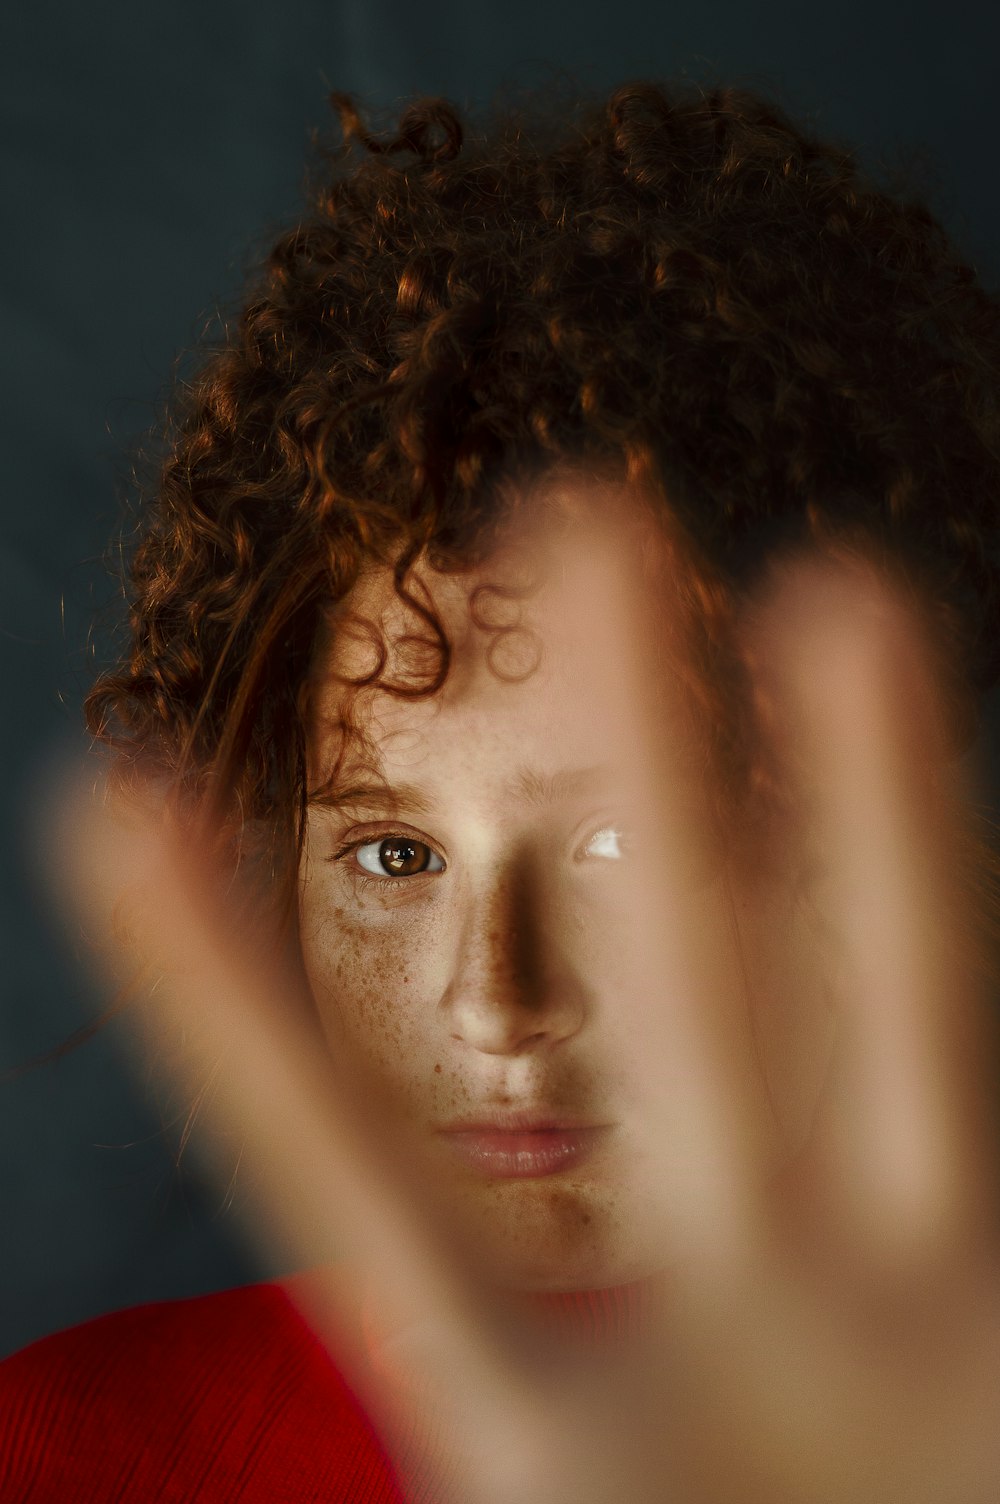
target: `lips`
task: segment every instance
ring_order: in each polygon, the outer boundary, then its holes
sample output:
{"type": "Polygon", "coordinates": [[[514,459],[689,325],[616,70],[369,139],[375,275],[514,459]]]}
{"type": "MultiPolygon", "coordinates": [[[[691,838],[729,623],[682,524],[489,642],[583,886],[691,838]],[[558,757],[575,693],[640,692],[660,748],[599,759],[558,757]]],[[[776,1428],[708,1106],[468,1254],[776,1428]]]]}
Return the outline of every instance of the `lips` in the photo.
{"type": "Polygon", "coordinates": [[[487,1178],[502,1179],[532,1178],[560,1173],[580,1166],[598,1147],[610,1130],[609,1125],[580,1122],[551,1114],[500,1110],[476,1121],[469,1120],[448,1125],[441,1133],[449,1149],[466,1167],[487,1178]]]}

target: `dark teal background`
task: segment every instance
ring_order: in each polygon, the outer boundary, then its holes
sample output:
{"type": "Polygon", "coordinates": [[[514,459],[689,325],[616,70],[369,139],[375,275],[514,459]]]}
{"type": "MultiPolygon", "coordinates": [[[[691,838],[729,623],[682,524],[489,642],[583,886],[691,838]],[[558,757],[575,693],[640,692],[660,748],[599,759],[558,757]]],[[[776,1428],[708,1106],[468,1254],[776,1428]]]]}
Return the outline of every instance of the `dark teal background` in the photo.
{"type": "MultiPolygon", "coordinates": [[[[536,82],[566,68],[585,86],[609,86],[634,76],[683,76],[763,88],[822,131],[857,142],[867,163],[908,161],[919,170],[926,194],[986,281],[996,287],[1000,250],[995,71],[1000,31],[997,8],[848,0],[824,10],[802,4],[703,0],[699,3],[456,3],[391,0],[218,0],[77,4],[25,0],[8,11],[0,42],[3,183],[0,243],[0,348],[4,362],[0,568],[1,859],[0,876],[0,1071],[53,1046],[95,1013],[100,1001],[50,914],[31,830],[41,801],[67,757],[84,746],[78,704],[93,667],[87,640],[96,609],[114,610],[115,591],[100,561],[115,531],[129,448],[154,416],[173,364],[215,307],[234,298],[251,248],[295,212],[310,128],[327,123],[326,92],[344,87],[386,106],[417,90],[482,102],[499,85],[536,82]]],[[[178,1171],[146,1083],[126,1070],[113,1027],[69,1057],[0,1086],[0,1351],[117,1305],[222,1286],[260,1273],[193,1159],[178,1171]]]]}

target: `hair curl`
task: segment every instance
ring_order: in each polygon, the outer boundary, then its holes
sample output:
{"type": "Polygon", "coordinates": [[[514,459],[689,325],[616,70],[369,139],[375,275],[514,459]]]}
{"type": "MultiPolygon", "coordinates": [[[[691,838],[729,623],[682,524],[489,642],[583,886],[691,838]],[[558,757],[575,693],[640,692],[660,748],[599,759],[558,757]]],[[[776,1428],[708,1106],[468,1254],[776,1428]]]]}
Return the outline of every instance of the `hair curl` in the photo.
{"type": "MultiPolygon", "coordinates": [[[[299,694],[325,606],[343,599],[369,560],[392,561],[400,591],[419,553],[445,569],[483,556],[516,483],[562,463],[615,471],[652,497],[686,557],[686,588],[698,619],[692,674],[708,732],[733,763],[748,743],[720,699],[735,609],[776,547],[790,541],[865,545],[902,565],[931,603],[965,681],[982,690],[999,672],[997,502],[1000,492],[1000,310],[923,204],[883,190],[862,175],[851,152],[813,138],[773,104],[740,89],[689,90],[636,83],[559,121],[508,115],[470,137],[454,107],[436,98],[411,104],[390,136],[372,135],[351,98],[332,96],[343,134],[313,187],[307,214],[275,244],[237,322],[175,399],[160,479],[131,566],[129,646],[88,696],[89,727],[128,758],[141,756],[270,824],[286,858],[295,854],[307,791],[299,694]]],[[[410,598],[438,648],[438,667],[415,692],[433,692],[448,671],[448,644],[432,615],[410,598]]]]}

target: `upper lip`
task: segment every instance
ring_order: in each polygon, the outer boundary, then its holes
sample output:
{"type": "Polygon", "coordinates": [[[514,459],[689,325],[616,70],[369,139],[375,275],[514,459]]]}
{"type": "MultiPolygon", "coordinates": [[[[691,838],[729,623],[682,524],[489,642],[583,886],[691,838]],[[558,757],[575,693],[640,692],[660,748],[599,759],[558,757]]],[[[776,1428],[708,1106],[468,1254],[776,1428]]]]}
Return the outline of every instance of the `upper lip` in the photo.
{"type": "Polygon", "coordinates": [[[441,1132],[519,1132],[565,1130],[576,1130],[607,1125],[591,1118],[585,1118],[575,1113],[539,1107],[527,1109],[490,1108],[463,1119],[457,1119],[442,1125],[441,1132]]]}

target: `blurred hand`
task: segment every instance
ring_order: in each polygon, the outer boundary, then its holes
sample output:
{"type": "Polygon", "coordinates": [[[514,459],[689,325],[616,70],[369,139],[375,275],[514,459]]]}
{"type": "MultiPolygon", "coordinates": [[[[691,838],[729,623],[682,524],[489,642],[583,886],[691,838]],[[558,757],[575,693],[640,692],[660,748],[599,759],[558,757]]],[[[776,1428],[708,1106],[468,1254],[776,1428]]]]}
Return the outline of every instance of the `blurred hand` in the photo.
{"type": "MultiPolygon", "coordinates": [[[[633,778],[671,836],[636,856],[628,951],[651,1143],[681,1116],[689,1152],[663,1142],[658,1218],[672,1249],[664,1299],[639,1348],[584,1362],[514,1328],[506,1310],[402,1166],[402,1150],[306,1035],[299,979],[251,946],[237,887],[223,876],[208,832],[182,831],[152,789],[135,801],[104,791],[72,805],[74,899],[133,964],[164,974],[141,1011],[153,1056],[166,1036],[187,1040],[172,1068],[192,1089],[212,1072],[214,1132],[245,1141],[264,1220],[314,1265],[342,1247],[393,1311],[431,1335],[421,1358],[428,1407],[444,1420],[450,1440],[440,1459],[442,1497],[468,1504],[646,1504],[757,1504],[992,1504],[1000,1494],[1000,1289],[991,1030],[973,948],[964,937],[964,814],[945,785],[943,711],[921,632],[887,590],[811,563],[791,572],[755,619],[753,652],[772,710],[773,753],[795,788],[825,930],[837,937],[838,975],[821,979],[834,993],[838,1041],[804,1170],[762,1177],[754,1163],[759,1133],[716,964],[728,919],[710,903],[694,905],[680,873],[698,834],[676,799],[676,753],[641,687],[648,678],[646,607],[608,585],[588,628],[618,675],[633,778]],[[127,890],[127,937],[112,917],[127,890]],[[663,1062],[670,1061],[671,1101],[663,1104],[663,1062]]],[[[358,1288],[317,1274],[311,1318],[344,1367],[366,1385],[348,1314],[358,1288]]],[[[370,1386],[364,1396],[392,1446],[400,1433],[390,1393],[370,1386]]]]}

